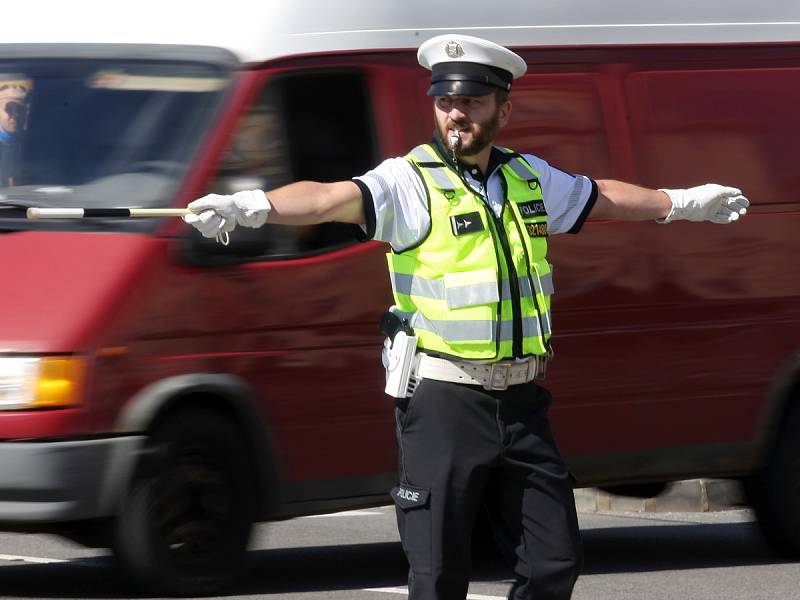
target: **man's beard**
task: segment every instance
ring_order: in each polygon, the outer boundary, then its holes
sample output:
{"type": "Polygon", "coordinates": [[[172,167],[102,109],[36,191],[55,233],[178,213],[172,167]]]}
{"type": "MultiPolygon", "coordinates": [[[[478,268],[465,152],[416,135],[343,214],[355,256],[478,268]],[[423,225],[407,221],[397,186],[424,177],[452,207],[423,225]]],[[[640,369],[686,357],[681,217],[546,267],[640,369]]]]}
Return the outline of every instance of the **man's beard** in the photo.
{"type": "MultiPolygon", "coordinates": [[[[468,143],[462,140],[455,150],[456,157],[468,157],[477,155],[489,145],[493,142],[500,128],[499,120],[500,112],[500,107],[498,106],[493,115],[489,117],[486,121],[480,123],[474,122],[470,123],[467,127],[472,135],[472,139],[468,143]]],[[[449,139],[449,130],[454,128],[460,131],[463,128],[463,124],[449,120],[439,128],[439,135],[451,151],[449,139]]]]}

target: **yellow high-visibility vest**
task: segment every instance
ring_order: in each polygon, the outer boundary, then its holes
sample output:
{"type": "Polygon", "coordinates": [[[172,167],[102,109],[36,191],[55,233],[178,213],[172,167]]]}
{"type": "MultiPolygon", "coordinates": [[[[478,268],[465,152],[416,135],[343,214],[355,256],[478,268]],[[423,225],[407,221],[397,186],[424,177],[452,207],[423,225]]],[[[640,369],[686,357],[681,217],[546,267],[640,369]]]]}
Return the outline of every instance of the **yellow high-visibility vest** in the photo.
{"type": "Polygon", "coordinates": [[[421,175],[428,193],[431,225],[428,235],[414,247],[387,254],[395,304],[401,316],[407,318],[419,339],[418,346],[424,351],[466,359],[497,360],[548,353],[551,333],[550,300],[553,290],[551,266],[546,259],[547,245],[547,218],[538,175],[522,157],[507,149],[502,151],[515,155],[499,168],[508,190],[501,217],[497,217],[484,199],[471,190],[455,170],[441,160],[428,144],[417,147],[405,157],[421,175]]]}

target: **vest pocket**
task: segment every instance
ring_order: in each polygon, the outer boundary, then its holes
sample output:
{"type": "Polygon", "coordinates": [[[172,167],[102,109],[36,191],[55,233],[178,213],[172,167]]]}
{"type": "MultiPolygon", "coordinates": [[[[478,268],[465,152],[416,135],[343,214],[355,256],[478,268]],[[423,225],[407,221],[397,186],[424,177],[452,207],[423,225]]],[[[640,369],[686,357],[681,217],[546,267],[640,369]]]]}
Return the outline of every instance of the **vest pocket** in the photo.
{"type": "Polygon", "coordinates": [[[494,269],[480,269],[463,272],[445,273],[443,278],[445,298],[448,308],[453,309],[489,304],[496,304],[499,300],[499,293],[496,273],[494,269]]]}
{"type": "Polygon", "coordinates": [[[483,344],[494,339],[495,322],[497,306],[500,300],[496,271],[492,269],[477,269],[468,271],[445,273],[442,278],[444,290],[444,300],[448,313],[447,320],[436,324],[439,335],[451,345],[462,344],[483,344]]]}

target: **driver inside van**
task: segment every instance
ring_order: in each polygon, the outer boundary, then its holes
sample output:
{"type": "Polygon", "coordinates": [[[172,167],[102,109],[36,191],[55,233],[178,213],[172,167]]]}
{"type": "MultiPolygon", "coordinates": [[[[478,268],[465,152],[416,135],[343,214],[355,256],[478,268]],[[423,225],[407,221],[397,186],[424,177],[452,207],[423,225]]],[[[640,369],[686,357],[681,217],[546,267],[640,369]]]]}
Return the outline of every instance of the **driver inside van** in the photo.
{"type": "Polygon", "coordinates": [[[27,126],[30,94],[33,84],[31,80],[21,76],[0,75],[0,186],[7,187],[15,185],[19,174],[21,151],[24,131],[27,126]]]}

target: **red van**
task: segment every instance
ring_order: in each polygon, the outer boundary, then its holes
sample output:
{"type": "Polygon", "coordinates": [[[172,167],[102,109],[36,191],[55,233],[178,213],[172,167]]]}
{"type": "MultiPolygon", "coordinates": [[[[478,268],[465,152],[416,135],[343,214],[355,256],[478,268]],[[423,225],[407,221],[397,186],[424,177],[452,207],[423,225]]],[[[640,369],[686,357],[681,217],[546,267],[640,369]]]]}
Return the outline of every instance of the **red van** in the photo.
{"type": "MultiPolygon", "coordinates": [[[[213,592],[235,575],[253,522],[388,503],[396,466],[392,399],[384,394],[378,318],[391,301],[383,244],[360,241],[362,229],[344,224],[235,230],[227,247],[202,238],[178,219],[25,220],[26,207],[181,207],[204,193],[275,187],[299,179],[334,181],[363,173],[385,157],[402,155],[433,132],[427,72],[416,64],[415,50],[423,40],[447,31],[415,0],[391,7],[350,0],[311,13],[299,3],[272,2],[210,15],[181,13],[169,6],[104,23],[52,14],[52,24],[8,33],[0,47],[0,101],[4,83],[25,89],[14,108],[21,132],[0,144],[0,257],[0,529],[58,533],[86,543],[112,547],[133,580],[161,593],[195,595],[213,592]]],[[[590,222],[578,236],[554,236],[556,356],[546,382],[556,398],[551,415],[559,443],[580,486],[632,486],[707,476],[743,479],[768,537],[785,553],[800,552],[800,278],[797,274],[799,174],[793,144],[800,135],[800,30],[788,1],[774,2],[768,19],[747,2],[714,4],[678,0],[650,15],[632,1],[610,7],[585,0],[568,5],[516,2],[503,15],[488,16],[480,2],[459,2],[458,28],[512,47],[526,59],[530,71],[514,85],[512,120],[500,142],[539,155],[566,170],[660,187],[686,187],[711,181],[741,187],[754,205],[744,221],[735,225],[590,222]]]]}

